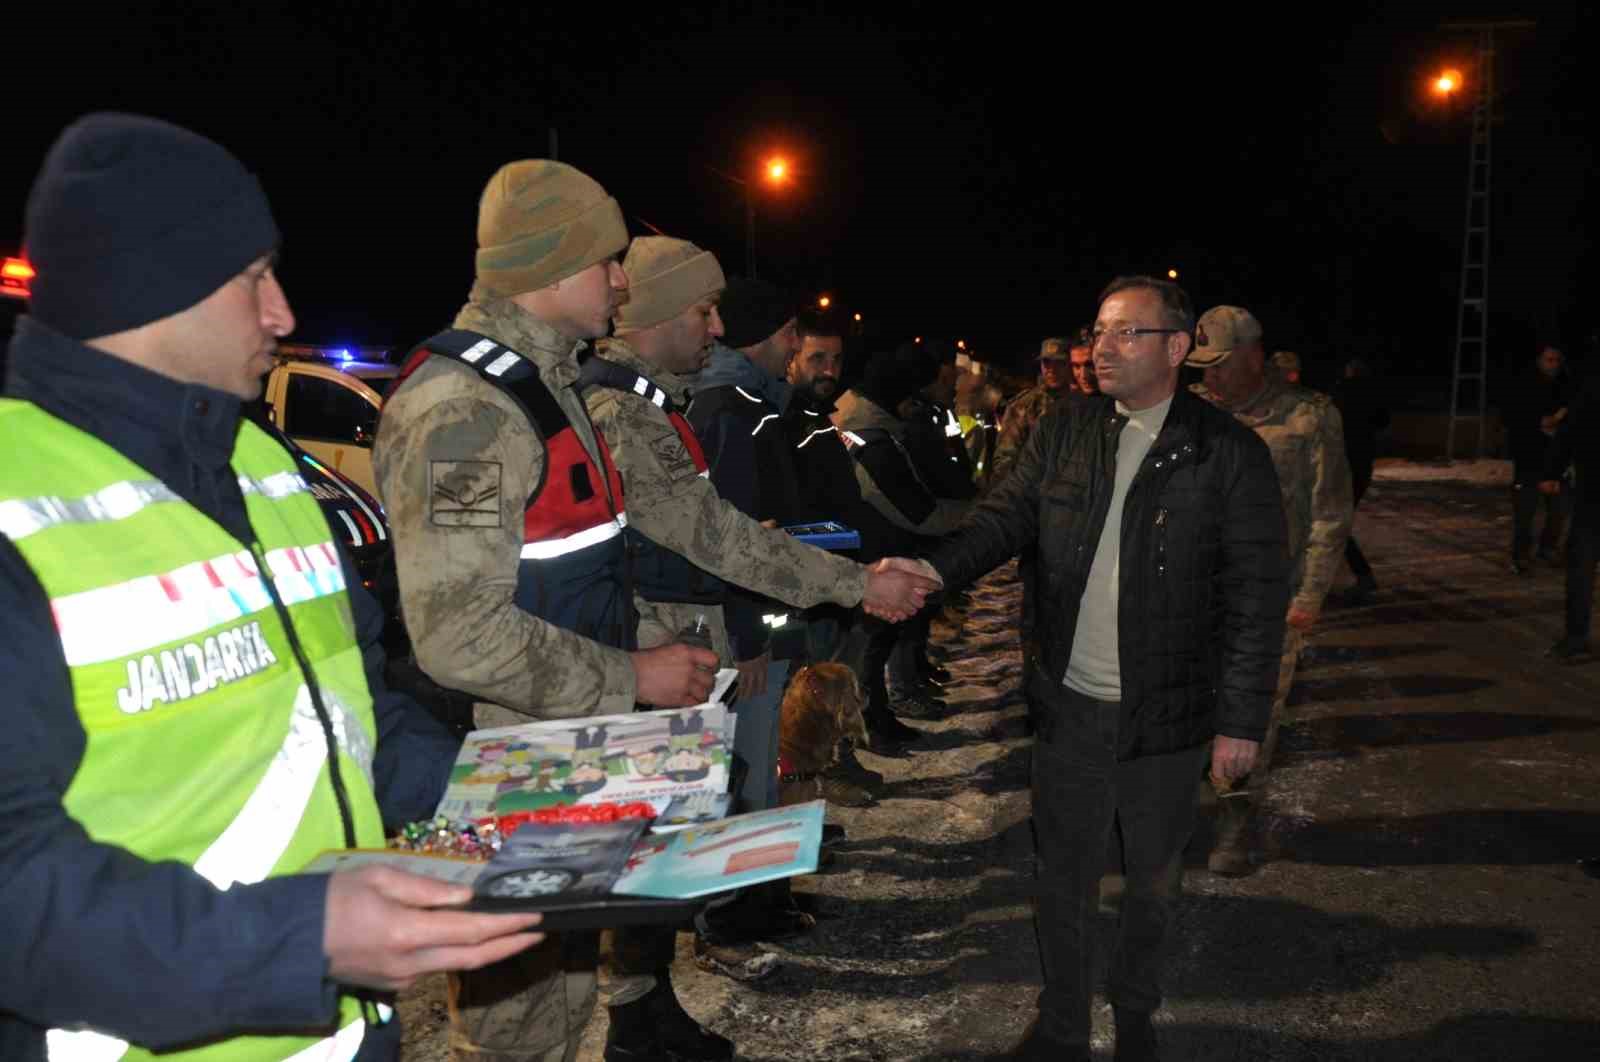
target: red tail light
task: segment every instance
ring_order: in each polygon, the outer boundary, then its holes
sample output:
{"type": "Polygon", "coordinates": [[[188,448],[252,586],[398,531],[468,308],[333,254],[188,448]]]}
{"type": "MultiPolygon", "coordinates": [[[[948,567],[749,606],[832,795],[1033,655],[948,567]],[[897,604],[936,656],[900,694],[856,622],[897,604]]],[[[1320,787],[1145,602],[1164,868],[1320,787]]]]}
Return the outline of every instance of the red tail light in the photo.
{"type": "Polygon", "coordinates": [[[25,259],[7,257],[0,260],[0,294],[22,298],[30,297],[29,282],[37,275],[34,269],[25,259]]]}

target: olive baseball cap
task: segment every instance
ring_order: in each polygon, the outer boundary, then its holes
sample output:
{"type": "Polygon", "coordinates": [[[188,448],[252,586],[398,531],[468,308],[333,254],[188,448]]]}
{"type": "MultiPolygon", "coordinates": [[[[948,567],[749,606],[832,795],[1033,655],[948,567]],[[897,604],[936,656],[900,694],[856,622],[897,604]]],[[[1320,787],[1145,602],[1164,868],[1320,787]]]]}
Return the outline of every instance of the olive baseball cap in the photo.
{"type": "Polygon", "coordinates": [[[1065,338],[1052,337],[1044,340],[1041,345],[1040,351],[1036,360],[1070,361],[1070,352],[1068,342],[1065,338]]]}
{"type": "Polygon", "coordinates": [[[1262,329],[1258,321],[1248,310],[1233,306],[1218,306],[1206,311],[1196,324],[1194,346],[1185,361],[1186,365],[1203,368],[1221,363],[1231,356],[1238,346],[1258,342],[1262,336],[1262,329]]]}

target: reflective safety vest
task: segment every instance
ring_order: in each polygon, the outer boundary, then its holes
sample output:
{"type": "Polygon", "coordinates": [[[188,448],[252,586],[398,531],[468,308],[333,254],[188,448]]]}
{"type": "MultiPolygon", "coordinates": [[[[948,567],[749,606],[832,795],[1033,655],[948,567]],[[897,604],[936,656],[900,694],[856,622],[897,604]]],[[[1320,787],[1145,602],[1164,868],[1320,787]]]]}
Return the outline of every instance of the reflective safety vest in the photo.
{"type": "MultiPolygon", "coordinates": [[[[683,556],[661,546],[630,526],[626,530],[625,539],[630,558],[635,590],[646,600],[664,603],[695,603],[718,605],[723,603],[728,588],[723,580],[699,567],[683,556]]],[[[657,383],[625,366],[595,355],[585,363],[580,375],[580,387],[601,387],[633,393],[661,409],[682,443],[701,478],[709,478],[709,466],[698,436],[670,396],[657,383]]]]}
{"type": "MultiPolygon", "coordinates": [[[[251,422],[242,421],[232,461],[256,540],[242,543],[107,444],[26,402],[0,399],[0,529],[18,549],[50,600],[79,718],[87,737],[83,758],[64,796],[64,807],[96,842],[123,848],[148,861],[181,860],[220,889],[296,872],[322,850],[346,846],[322,721],[265,580],[270,577],[308,662],[330,719],[357,845],[382,846],[383,832],[371,782],[375,722],[340,561],[326,521],[289,455],[251,422]]],[[[159,1058],[249,1060],[350,1059],[366,1030],[358,1002],[347,996],[341,1000],[337,1031],[327,1036],[241,1036],[159,1058]]],[[[135,1045],[94,1030],[50,1030],[45,1038],[50,1062],[106,1062],[157,1057],[135,1045]]]]}
{"type": "Polygon", "coordinates": [[[636,647],[636,629],[624,536],[627,524],[622,482],[603,437],[593,432],[602,465],[597,466],[533,362],[495,340],[472,331],[453,329],[432,337],[412,352],[399,375],[402,382],[430,357],[443,357],[463,364],[518,404],[544,444],[545,456],[540,481],[524,504],[523,544],[514,601],[518,607],[553,624],[609,646],[630,650],[636,647]]]}

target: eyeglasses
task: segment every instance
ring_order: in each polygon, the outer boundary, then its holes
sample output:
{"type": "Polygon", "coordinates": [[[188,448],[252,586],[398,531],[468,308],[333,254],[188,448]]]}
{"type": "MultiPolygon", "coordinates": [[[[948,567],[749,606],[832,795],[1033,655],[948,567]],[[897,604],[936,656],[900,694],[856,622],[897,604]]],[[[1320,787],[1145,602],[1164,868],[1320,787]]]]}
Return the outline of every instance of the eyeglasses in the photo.
{"type": "Polygon", "coordinates": [[[1108,338],[1115,342],[1125,345],[1131,343],[1139,336],[1153,334],[1177,334],[1183,332],[1183,329],[1167,328],[1152,328],[1130,327],[1115,329],[1106,329],[1096,327],[1090,333],[1091,342],[1097,343],[1103,338],[1108,338]]]}

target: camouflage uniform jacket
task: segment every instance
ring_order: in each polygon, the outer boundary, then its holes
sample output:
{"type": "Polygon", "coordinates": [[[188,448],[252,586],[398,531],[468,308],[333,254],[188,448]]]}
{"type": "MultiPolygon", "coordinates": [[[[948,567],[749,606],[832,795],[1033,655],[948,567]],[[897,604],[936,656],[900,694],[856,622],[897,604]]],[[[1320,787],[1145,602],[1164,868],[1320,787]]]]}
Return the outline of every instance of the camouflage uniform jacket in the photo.
{"type": "MultiPolygon", "coordinates": [[[[707,476],[701,474],[663,410],[637,393],[593,386],[583,394],[596,428],[601,432],[624,479],[631,528],[730,583],[803,609],[827,602],[847,606],[858,605],[865,591],[866,569],[858,563],[801,543],[782,531],[765,528],[721,497],[707,476]]],[[[640,613],[639,644],[646,648],[666,643],[703,612],[711,625],[713,645],[725,665],[732,661],[722,610],[692,603],[648,602],[636,599],[640,613]]],[[[680,407],[686,402],[687,379],[660,371],[619,338],[601,341],[598,355],[650,378],[680,407]]]]}
{"type": "Polygon", "coordinates": [[[1036,385],[1018,395],[1007,408],[1001,423],[999,435],[986,479],[991,484],[998,483],[1009,475],[1038,420],[1047,413],[1059,408],[1071,392],[1069,387],[1056,392],[1049,391],[1041,385],[1036,385]]]}
{"type": "Polygon", "coordinates": [[[1272,373],[1258,394],[1236,407],[1224,403],[1201,384],[1191,385],[1192,392],[1233,414],[1238,421],[1255,431],[1269,447],[1283,496],[1291,563],[1291,606],[1318,613],[1340,567],[1353,516],[1351,477],[1344,446],[1341,416],[1328,395],[1288,383],[1272,373]]]}
{"type": "MultiPolygon", "coordinates": [[[[479,726],[516,722],[517,715],[554,718],[632,711],[635,699],[635,675],[629,654],[583,637],[526,612],[514,603],[522,544],[524,506],[540,482],[546,453],[540,435],[516,403],[465,365],[443,357],[429,358],[387,398],[373,452],[376,478],[394,536],[403,612],[420,667],[442,685],[466,691],[511,712],[478,710],[479,726]],[[437,465],[472,461],[500,479],[479,489],[497,489],[498,513],[468,526],[436,523],[432,516],[431,474],[437,465]]],[[[488,335],[535,364],[588,454],[598,463],[598,448],[583,402],[573,386],[578,376],[577,353],[582,346],[506,300],[481,298],[476,290],[453,326],[488,335]]]]}

